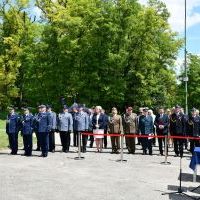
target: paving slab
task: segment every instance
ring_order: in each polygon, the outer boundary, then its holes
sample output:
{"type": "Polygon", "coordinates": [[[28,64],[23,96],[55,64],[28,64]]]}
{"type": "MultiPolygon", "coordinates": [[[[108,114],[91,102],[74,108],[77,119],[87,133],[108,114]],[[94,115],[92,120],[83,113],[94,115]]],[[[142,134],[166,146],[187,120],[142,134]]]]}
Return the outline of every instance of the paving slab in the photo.
{"type": "MultiPolygon", "coordinates": [[[[72,200],[148,200],[164,200],[171,199],[176,200],[189,198],[178,195],[162,195],[163,192],[172,192],[177,190],[179,183],[179,168],[180,158],[174,157],[173,149],[170,149],[168,160],[172,165],[165,165],[159,164],[164,160],[164,156],[158,156],[158,147],[153,147],[154,156],[142,155],[141,147],[137,146],[136,155],[127,154],[126,148],[124,158],[128,161],[124,163],[116,162],[120,155],[110,154],[111,148],[106,149],[101,153],[96,153],[96,148],[87,148],[88,152],[82,155],[86,158],[83,160],[73,160],[77,155],[77,148],[71,147],[69,153],[62,153],[60,143],[57,136],[56,142],[57,144],[55,153],[49,153],[49,158],[44,158],[38,157],[41,153],[34,151],[32,157],[22,157],[23,151],[19,150],[19,155],[14,156],[8,155],[9,149],[0,151],[0,200],[72,200]]],[[[191,155],[186,151],[186,157],[182,158],[183,178],[182,186],[186,190],[190,189],[199,185],[199,177],[197,177],[198,183],[192,183],[192,171],[189,166],[191,155]]],[[[198,194],[191,193],[197,197],[198,194]]]]}

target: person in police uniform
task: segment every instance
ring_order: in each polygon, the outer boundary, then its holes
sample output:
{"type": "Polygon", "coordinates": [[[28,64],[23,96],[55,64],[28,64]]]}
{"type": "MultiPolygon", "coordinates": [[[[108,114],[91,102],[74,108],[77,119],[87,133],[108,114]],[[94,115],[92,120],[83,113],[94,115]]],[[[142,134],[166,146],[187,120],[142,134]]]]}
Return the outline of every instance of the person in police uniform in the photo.
{"type": "Polygon", "coordinates": [[[73,146],[76,147],[78,146],[78,131],[76,130],[77,124],[76,125],[77,122],[75,118],[76,114],[77,116],[78,111],[78,107],[79,106],[75,105],[72,107],[72,111],[73,125],[73,146]]]}
{"type": "MultiPolygon", "coordinates": [[[[168,115],[166,114],[165,113],[163,108],[160,108],[159,110],[159,114],[157,115],[156,116],[154,123],[154,124],[156,127],[156,134],[159,136],[163,136],[168,135],[169,119],[168,115]]],[[[163,138],[158,138],[158,142],[159,146],[160,155],[163,155],[163,147],[165,144],[165,139],[163,138]]]]}
{"type": "MultiPolygon", "coordinates": [[[[137,118],[137,114],[133,113],[133,109],[132,107],[128,107],[126,110],[126,112],[123,117],[123,120],[124,134],[128,135],[135,134],[137,133],[138,127],[137,118]]],[[[134,154],[135,152],[135,138],[127,137],[126,138],[126,143],[129,154],[134,154]]]]}
{"type": "Polygon", "coordinates": [[[55,131],[57,128],[57,118],[56,113],[52,111],[52,107],[51,105],[47,105],[47,111],[50,115],[52,120],[52,124],[51,131],[49,133],[49,152],[50,152],[54,153],[55,151],[55,131]]]}
{"type": "MultiPolygon", "coordinates": [[[[88,131],[89,125],[89,118],[88,114],[83,111],[83,107],[81,104],[78,108],[78,112],[76,114],[75,112],[74,119],[74,131],[75,131],[79,134],[81,134],[81,132],[88,131]]],[[[86,152],[87,138],[88,138],[87,135],[82,135],[82,146],[81,150],[84,154],[86,152]]]]}
{"type": "Polygon", "coordinates": [[[38,110],[38,114],[37,112],[34,116],[33,123],[33,130],[36,136],[37,144],[36,142],[37,147],[36,147],[35,151],[40,151],[41,149],[41,144],[39,136],[38,129],[37,124],[38,126],[37,121],[38,118],[40,113],[41,113],[41,109],[39,105],[38,110]]]}
{"type": "MultiPolygon", "coordinates": [[[[187,136],[199,138],[200,134],[200,117],[197,115],[196,110],[194,107],[189,114],[187,119],[186,122],[186,132],[187,136]]],[[[196,147],[199,147],[200,145],[199,140],[190,140],[190,151],[193,155],[194,151],[195,146],[196,147]]]]}
{"type": "Polygon", "coordinates": [[[7,115],[6,126],[6,132],[8,135],[9,143],[10,149],[11,147],[11,153],[9,154],[13,155],[16,155],[18,151],[18,135],[20,128],[20,114],[19,116],[16,112],[15,114],[15,109],[13,107],[9,107],[9,114],[7,115]]]}
{"type": "Polygon", "coordinates": [[[33,122],[34,118],[32,114],[30,113],[29,108],[23,108],[24,112],[24,113],[21,118],[21,131],[23,138],[24,148],[25,152],[24,155],[27,156],[31,156],[32,154],[32,148],[33,144],[32,142],[33,126],[33,122]]]}
{"type": "Polygon", "coordinates": [[[60,135],[61,142],[62,146],[62,151],[67,153],[68,151],[69,153],[70,142],[71,138],[70,135],[73,130],[73,121],[71,113],[68,113],[68,108],[65,104],[63,107],[63,112],[59,113],[58,116],[57,123],[58,121],[58,128],[60,135]]]}
{"type": "Polygon", "coordinates": [[[148,115],[148,109],[146,108],[145,107],[143,111],[144,115],[140,116],[139,121],[139,130],[140,134],[146,136],[150,136],[148,137],[141,138],[142,147],[143,151],[143,155],[146,155],[147,153],[147,148],[149,152],[149,155],[152,155],[152,140],[151,136],[153,136],[153,129],[154,127],[153,120],[152,116],[148,115]]]}
{"type": "Polygon", "coordinates": [[[49,142],[49,132],[51,131],[52,127],[52,120],[51,115],[47,112],[46,111],[46,106],[44,105],[40,105],[39,107],[39,111],[40,111],[36,118],[35,118],[37,126],[37,130],[39,137],[39,139],[41,147],[42,153],[40,157],[46,157],[48,156],[49,142]]]}
{"type": "MultiPolygon", "coordinates": [[[[121,115],[119,115],[116,107],[113,107],[112,110],[112,114],[109,118],[108,127],[108,133],[111,134],[123,134],[123,126],[122,119],[121,115]]],[[[119,153],[120,145],[120,137],[116,136],[111,136],[112,152],[113,153],[117,154],[119,153]]]]}
{"type": "MultiPolygon", "coordinates": [[[[175,108],[174,112],[170,117],[170,134],[173,136],[185,136],[185,117],[181,111],[181,107],[178,105],[176,105],[175,108]]],[[[183,151],[184,139],[177,139],[175,138],[173,139],[174,145],[175,156],[178,156],[183,157],[183,151]]]]}

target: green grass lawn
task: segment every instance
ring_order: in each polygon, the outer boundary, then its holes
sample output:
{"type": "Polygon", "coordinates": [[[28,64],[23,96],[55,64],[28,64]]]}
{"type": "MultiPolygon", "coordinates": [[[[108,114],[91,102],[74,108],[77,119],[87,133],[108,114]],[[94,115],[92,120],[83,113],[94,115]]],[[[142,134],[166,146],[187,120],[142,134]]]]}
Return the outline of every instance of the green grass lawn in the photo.
{"type": "MultiPolygon", "coordinates": [[[[6,122],[5,120],[0,119],[0,149],[3,149],[7,148],[9,143],[8,142],[8,136],[7,136],[5,128],[6,122]]],[[[20,134],[19,135],[19,147],[21,147],[23,142],[22,143],[22,138],[20,134]]]]}
{"type": "Polygon", "coordinates": [[[6,124],[5,120],[0,119],[0,149],[6,148],[8,145],[8,140],[7,135],[5,131],[5,122],[6,124]]]}

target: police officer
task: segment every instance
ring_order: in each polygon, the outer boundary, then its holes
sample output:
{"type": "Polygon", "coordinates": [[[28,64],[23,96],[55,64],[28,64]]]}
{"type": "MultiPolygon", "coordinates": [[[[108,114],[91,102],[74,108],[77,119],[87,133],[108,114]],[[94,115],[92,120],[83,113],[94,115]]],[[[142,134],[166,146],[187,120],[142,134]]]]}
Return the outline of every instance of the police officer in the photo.
{"type": "MultiPolygon", "coordinates": [[[[126,111],[126,115],[125,113],[123,117],[124,127],[123,125],[124,129],[124,134],[128,135],[135,134],[136,134],[137,130],[138,130],[137,115],[138,114],[133,113],[133,109],[132,107],[128,107],[126,111]]],[[[126,137],[126,142],[129,154],[134,154],[135,152],[135,138],[130,137],[126,137]]]]}
{"type": "MultiPolygon", "coordinates": [[[[169,120],[169,119],[168,115],[164,113],[164,109],[162,108],[159,109],[159,114],[157,115],[155,119],[154,124],[156,127],[156,132],[158,136],[164,136],[168,134],[169,120]]],[[[159,146],[160,155],[163,155],[163,144],[165,145],[164,143],[165,139],[163,138],[158,138],[158,142],[159,146]]]]}
{"type": "MultiPolygon", "coordinates": [[[[182,112],[181,114],[181,108],[178,104],[177,106],[176,104],[174,112],[170,117],[170,134],[173,136],[185,136],[185,118],[183,114],[182,112]]],[[[174,145],[175,156],[179,156],[179,154],[181,158],[183,155],[183,149],[184,139],[177,139],[175,138],[173,139],[174,145]]]]}
{"type": "MultiPolygon", "coordinates": [[[[186,134],[189,136],[198,138],[200,135],[200,117],[197,115],[196,110],[197,109],[193,108],[190,113],[186,121],[186,134]]],[[[199,140],[190,140],[190,151],[193,155],[194,152],[194,149],[195,147],[199,147],[200,145],[199,140]]]]}
{"type": "Polygon", "coordinates": [[[51,124],[52,123],[51,131],[49,133],[49,152],[50,152],[54,153],[55,151],[55,131],[57,127],[57,118],[56,113],[52,111],[52,107],[51,105],[47,105],[47,111],[50,115],[52,120],[51,124]]]}
{"type": "Polygon", "coordinates": [[[139,133],[140,131],[141,135],[148,136],[150,137],[147,137],[141,138],[143,153],[143,155],[146,155],[147,153],[147,147],[149,151],[149,155],[152,155],[152,140],[151,136],[153,135],[153,129],[154,123],[153,125],[153,120],[152,116],[148,115],[148,109],[146,108],[145,107],[143,111],[144,115],[140,116],[139,121],[139,133]]]}
{"type": "Polygon", "coordinates": [[[58,129],[60,133],[60,137],[62,146],[62,151],[67,153],[68,151],[69,153],[70,141],[70,135],[73,130],[73,121],[72,116],[69,112],[68,114],[68,108],[65,104],[63,107],[63,112],[59,113],[58,118],[58,129]]]}
{"type": "Polygon", "coordinates": [[[72,111],[73,125],[73,146],[76,147],[78,146],[78,131],[76,130],[77,124],[76,123],[75,116],[77,115],[78,111],[78,107],[79,106],[75,105],[72,107],[72,111]]]}
{"type": "Polygon", "coordinates": [[[44,105],[40,105],[39,107],[39,111],[40,111],[36,118],[37,130],[39,137],[39,139],[41,147],[42,153],[40,157],[46,157],[48,156],[49,142],[49,132],[51,131],[52,127],[52,122],[51,115],[47,112],[46,111],[46,106],[44,105]]]}
{"type": "Polygon", "coordinates": [[[11,150],[11,155],[16,155],[18,150],[18,133],[20,129],[20,117],[16,112],[15,114],[15,109],[12,107],[9,108],[9,113],[7,117],[6,126],[6,132],[8,135],[9,143],[11,150]]]}
{"type": "Polygon", "coordinates": [[[82,135],[82,148],[81,149],[81,150],[84,154],[86,151],[87,137],[88,139],[87,135],[83,135],[81,133],[81,132],[88,131],[89,125],[89,117],[83,110],[83,106],[80,105],[78,109],[78,111],[79,112],[75,113],[74,118],[74,131],[82,135]]]}
{"type": "Polygon", "coordinates": [[[32,145],[33,147],[32,141],[33,125],[33,121],[34,117],[33,116],[30,112],[28,108],[24,108],[23,107],[24,113],[21,118],[21,131],[23,138],[24,148],[25,152],[24,155],[27,156],[31,156],[32,154],[32,145]]]}
{"type": "Polygon", "coordinates": [[[33,130],[35,133],[37,142],[37,146],[35,150],[38,151],[42,150],[41,149],[41,144],[38,131],[38,125],[37,120],[39,116],[40,112],[41,114],[41,109],[39,105],[38,109],[38,113],[35,114],[33,122],[33,130]]]}

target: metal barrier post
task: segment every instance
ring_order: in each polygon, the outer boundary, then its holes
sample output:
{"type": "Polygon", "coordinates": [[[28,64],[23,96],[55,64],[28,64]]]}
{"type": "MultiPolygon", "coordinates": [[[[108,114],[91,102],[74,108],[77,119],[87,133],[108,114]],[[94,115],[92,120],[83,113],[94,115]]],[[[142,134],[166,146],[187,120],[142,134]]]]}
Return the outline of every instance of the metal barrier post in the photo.
{"type": "Polygon", "coordinates": [[[123,159],[123,155],[124,145],[124,134],[121,134],[120,139],[121,137],[121,146],[120,159],[115,161],[119,162],[127,162],[127,160],[123,159]]]}
{"type": "Polygon", "coordinates": [[[161,162],[161,164],[168,165],[172,164],[171,163],[167,161],[168,152],[167,151],[168,141],[168,137],[169,136],[165,135],[165,158],[164,162],[161,162]]]}
{"type": "Polygon", "coordinates": [[[81,157],[81,134],[82,133],[78,132],[78,157],[73,158],[76,160],[82,160],[86,157],[81,157]]]}

